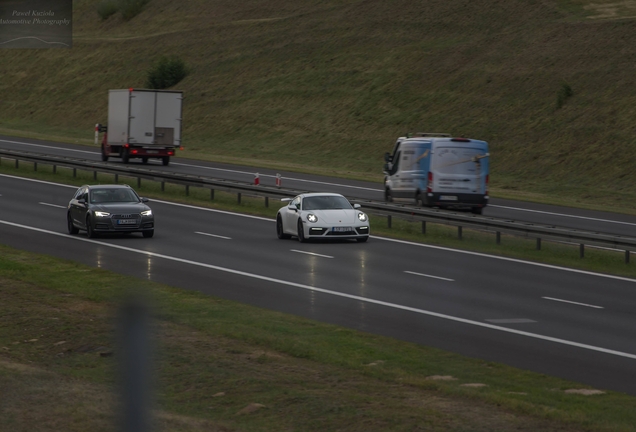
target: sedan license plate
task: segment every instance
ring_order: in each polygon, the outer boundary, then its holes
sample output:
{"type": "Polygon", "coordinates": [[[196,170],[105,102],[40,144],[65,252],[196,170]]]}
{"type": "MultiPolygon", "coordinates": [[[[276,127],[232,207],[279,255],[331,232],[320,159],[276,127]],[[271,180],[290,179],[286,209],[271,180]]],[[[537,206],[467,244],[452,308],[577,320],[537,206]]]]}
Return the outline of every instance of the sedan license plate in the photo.
{"type": "Polygon", "coordinates": [[[346,232],[354,230],[350,227],[333,227],[332,230],[334,232],[346,232]]]}
{"type": "Polygon", "coordinates": [[[443,195],[441,197],[440,195],[440,200],[449,201],[457,201],[457,196],[453,196],[443,195]]]}
{"type": "Polygon", "coordinates": [[[136,220],[134,219],[120,219],[119,221],[118,219],[118,224],[121,225],[126,225],[135,224],[136,222],[136,220]]]}
{"type": "Polygon", "coordinates": [[[150,154],[156,154],[159,152],[156,150],[147,150],[147,153],[150,154]]]}

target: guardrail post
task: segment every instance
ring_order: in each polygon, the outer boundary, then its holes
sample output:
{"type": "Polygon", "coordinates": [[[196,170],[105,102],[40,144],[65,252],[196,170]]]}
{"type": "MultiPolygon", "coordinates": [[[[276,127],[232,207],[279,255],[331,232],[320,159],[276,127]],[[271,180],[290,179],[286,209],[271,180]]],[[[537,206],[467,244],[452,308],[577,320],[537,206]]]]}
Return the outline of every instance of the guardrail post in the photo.
{"type": "Polygon", "coordinates": [[[625,263],[628,264],[629,264],[630,260],[630,256],[631,252],[628,250],[626,250],[625,253],[625,263]]]}
{"type": "Polygon", "coordinates": [[[75,179],[76,175],[76,170],[78,169],[74,168],[73,169],[73,176],[75,179]]]}
{"type": "Polygon", "coordinates": [[[19,161],[16,157],[15,162],[15,167],[16,169],[19,168],[19,161]]]}
{"type": "Polygon", "coordinates": [[[391,228],[392,226],[392,217],[393,216],[389,215],[387,217],[387,224],[388,228],[391,228]]]}
{"type": "Polygon", "coordinates": [[[210,189],[210,200],[214,200],[215,195],[215,191],[214,189],[210,189]]]}
{"type": "Polygon", "coordinates": [[[426,234],[427,225],[426,227],[426,221],[422,221],[422,234],[426,234]]]}
{"type": "Polygon", "coordinates": [[[57,166],[55,165],[53,165],[53,172],[55,175],[56,171],[57,166]]]}
{"type": "Polygon", "coordinates": [[[162,192],[165,191],[165,183],[163,180],[161,183],[161,190],[162,192]]]}
{"type": "Polygon", "coordinates": [[[536,241],[536,250],[541,250],[541,238],[537,238],[536,241]]]}
{"type": "Polygon", "coordinates": [[[579,250],[580,252],[580,258],[584,258],[584,244],[580,244],[579,250]]]}
{"type": "Polygon", "coordinates": [[[458,239],[461,240],[462,240],[462,236],[463,232],[462,226],[458,226],[458,239]]]}
{"type": "Polygon", "coordinates": [[[268,208],[269,206],[269,197],[266,196],[265,199],[265,207],[268,208]]]}
{"type": "Polygon", "coordinates": [[[93,176],[94,180],[97,180],[97,171],[94,171],[94,175],[93,176]]]}
{"type": "Polygon", "coordinates": [[[115,174],[115,183],[118,183],[118,174],[115,174]]]}
{"type": "Polygon", "coordinates": [[[241,192],[237,193],[237,200],[238,204],[241,204],[241,193],[239,193],[241,192]]]}
{"type": "Polygon", "coordinates": [[[34,164],[34,171],[37,171],[37,162],[34,162],[33,166],[34,164]]]}
{"type": "Polygon", "coordinates": [[[501,242],[501,232],[497,231],[496,234],[496,244],[500,244],[501,242]]]}
{"type": "Polygon", "coordinates": [[[137,180],[137,187],[140,188],[141,186],[141,177],[138,177],[137,180]]]}
{"type": "Polygon", "coordinates": [[[189,185],[186,185],[186,196],[189,196],[189,185]]]}

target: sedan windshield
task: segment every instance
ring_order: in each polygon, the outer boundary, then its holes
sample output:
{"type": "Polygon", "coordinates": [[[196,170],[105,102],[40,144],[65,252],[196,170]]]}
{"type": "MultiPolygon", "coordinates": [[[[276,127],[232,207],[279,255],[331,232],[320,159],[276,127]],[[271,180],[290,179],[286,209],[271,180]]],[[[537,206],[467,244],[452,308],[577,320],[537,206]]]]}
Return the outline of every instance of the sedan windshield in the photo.
{"type": "Polygon", "coordinates": [[[139,198],[137,196],[133,191],[129,189],[117,188],[111,189],[97,189],[91,190],[90,197],[90,202],[95,204],[106,203],[139,202],[139,198]]]}
{"type": "Polygon", "coordinates": [[[311,197],[304,198],[303,203],[303,210],[315,210],[338,209],[351,209],[352,207],[348,200],[342,196],[315,196],[311,197]]]}

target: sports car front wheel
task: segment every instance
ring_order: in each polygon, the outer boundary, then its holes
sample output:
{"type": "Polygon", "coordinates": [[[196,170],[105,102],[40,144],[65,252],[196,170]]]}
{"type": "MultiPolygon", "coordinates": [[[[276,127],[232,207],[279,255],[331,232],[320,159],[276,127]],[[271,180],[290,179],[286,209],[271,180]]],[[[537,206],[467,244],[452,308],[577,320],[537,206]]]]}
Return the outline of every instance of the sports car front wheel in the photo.
{"type": "Polygon", "coordinates": [[[304,228],[302,224],[302,222],[299,218],[297,228],[297,233],[298,241],[302,243],[306,241],[306,239],[304,235],[304,228]]]}
{"type": "Polygon", "coordinates": [[[283,226],[282,218],[279,213],[279,215],[277,215],[276,223],[276,227],[277,235],[279,239],[287,239],[291,237],[290,235],[284,233],[283,226]]]}

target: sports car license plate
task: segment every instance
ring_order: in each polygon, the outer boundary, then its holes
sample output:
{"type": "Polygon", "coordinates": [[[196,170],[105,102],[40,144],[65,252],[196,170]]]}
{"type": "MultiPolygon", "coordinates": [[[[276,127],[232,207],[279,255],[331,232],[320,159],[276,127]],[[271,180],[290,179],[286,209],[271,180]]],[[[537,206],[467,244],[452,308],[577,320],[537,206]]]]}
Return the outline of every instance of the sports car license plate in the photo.
{"type": "Polygon", "coordinates": [[[457,201],[457,197],[456,196],[452,196],[442,195],[441,197],[440,195],[440,200],[451,201],[457,201]]]}
{"type": "Polygon", "coordinates": [[[332,230],[334,232],[346,232],[354,230],[350,227],[333,227],[332,230]]]}
{"type": "Polygon", "coordinates": [[[136,222],[136,220],[132,219],[120,219],[122,220],[118,220],[118,224],[121,225],[126,225],[135,224],[136,222]]]}

